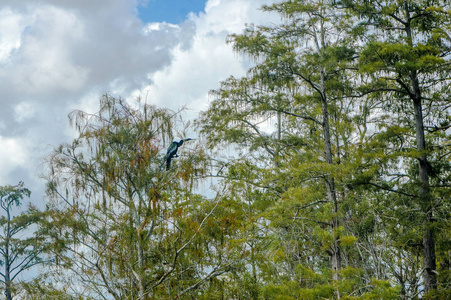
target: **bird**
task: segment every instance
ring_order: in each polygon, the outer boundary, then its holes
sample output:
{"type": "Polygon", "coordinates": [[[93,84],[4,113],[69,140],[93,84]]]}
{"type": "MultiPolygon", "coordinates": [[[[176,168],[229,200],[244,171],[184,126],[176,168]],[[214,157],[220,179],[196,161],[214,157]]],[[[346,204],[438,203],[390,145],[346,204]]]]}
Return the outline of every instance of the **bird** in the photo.
{"type": "Polygon", "coordinates": [[[180,155],[177,155],[178,148],[182,146],[184,142],[184,141],[195,140],[191,138],[186,138],[188,139],[183,139],[178,142],[177,141],[173,141],[169,147],[168,146],[167,152],[165,157],[166,161],[166,170],[169,170],[171,165],[171,162],[172,158],[178,157],[180,155]]]}

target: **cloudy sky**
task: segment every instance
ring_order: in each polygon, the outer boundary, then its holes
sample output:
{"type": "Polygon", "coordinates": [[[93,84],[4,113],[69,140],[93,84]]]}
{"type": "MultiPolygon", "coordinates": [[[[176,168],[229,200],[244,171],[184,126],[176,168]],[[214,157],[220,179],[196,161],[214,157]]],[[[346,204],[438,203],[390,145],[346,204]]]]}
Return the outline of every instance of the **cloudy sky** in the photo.
{"type": "Polygon", "coordinates": [[[38,178],[42,168],[41,160],[58,144],[70,141],[73,133],[70,129],[67,116],[74,108],[96,112],[99,97],[106,92],[128,99],[141,95],[154,104],[176,110],[184,106],[191,109],[188,117],[195,117],[197,112],[208,105],[208,91],[219,86],[219,82],[231,75],[243,76],[251,63],[235,53],[225,42],[227,34],[242,32],[246,23],[265,24],[279,19],[257,9],[263,4],[275,0],[19,0],[1,0],[0,8],[0,185],[14,185],[21,181],[32,191],[32,201],[42,201],[43,181],[38,178]]]}

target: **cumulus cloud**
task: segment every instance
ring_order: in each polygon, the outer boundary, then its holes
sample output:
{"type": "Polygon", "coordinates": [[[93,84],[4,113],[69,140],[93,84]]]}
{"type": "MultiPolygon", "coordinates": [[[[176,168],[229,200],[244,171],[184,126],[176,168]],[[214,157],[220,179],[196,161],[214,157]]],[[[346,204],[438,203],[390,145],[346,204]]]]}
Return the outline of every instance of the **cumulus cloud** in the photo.
{"type": "Polygon", "coordinates": [[[155,103],[160,106],[167,106],[176,111],[182,106],[188,108],[188,116],[193,117],[201,110],[208,106],[208,92],[212,89],[219,87],[220,82],[230,76],[243,76],[250,66],[249,61],[233,52],[231,45],[226,44],[226,39],[229,34],[242,32],[247,23],[264,24],[281,21],[278,16],[263,13],[258,9],[264,4],[268,4],[275,1],[227,0],[211,0],[206,3],[205,12],[190,15],[189,20],[195,24],[196,30],[191,46],[187,48],[177,46],[172,50],[173,58],[170,65],[154,73],[149,74],[150,84],[134,94],[146,95],[155,103]]]}
{"type": "Polygon", "coordinates": [[[77,108],[95,110],[99,97],[106,92],[122,97],[147,96],[150,102],[176,110],[183,106],[199,109],[206,106],[209,90],[218,87],[220,81],[231,75],[243,75],[249,64],[237,56],[225,42],[227,34],[243,31],[244,23],[264,23],[271,19],[256,9],[262,4],[271,0],[208,0],[204,12],[189,15],[181,24],[157,23],[144,24],[138,17],[137,9],[142,0],[23,0],[11,1],[0,7],[0,92],[0,146],[0,185],[15,184],[17,180],[31,180],[25,183],[32,189],[42,189],[36,175],[41,158],[47,154],[53,145],[70,140],[67,117],[69,112],[77,108]]]}
{"type": "Polygon", "coordinates": [[[14,180],[14,182],[6,182],[1,185],[14,185],[30,177],[28,173],[17,172],[18,170],[23,171],[30,167],[29,164],[30,163],[29,159],[30,155],[29,150],[29,143],[26,139],[21,137],[9,138],[0,137],[0,145],[2,145],[0,148],[0,175],[3,179],[6,175],[10,179],[14,180]],[[18,178],[22,176],[26,178],[18,178]]]}
{"type": "Polygon", "coordinates": [[[20,39],[23,28],[25,27],[23,17],[17,14],[14,14],[10,8],[7,8],[0,11],[0,28],[8,28],[8,30],[3,33],[0,39],[0,63],[5,64],[9,56],[10,56],[11,52],[20,47],[20,39]]]}

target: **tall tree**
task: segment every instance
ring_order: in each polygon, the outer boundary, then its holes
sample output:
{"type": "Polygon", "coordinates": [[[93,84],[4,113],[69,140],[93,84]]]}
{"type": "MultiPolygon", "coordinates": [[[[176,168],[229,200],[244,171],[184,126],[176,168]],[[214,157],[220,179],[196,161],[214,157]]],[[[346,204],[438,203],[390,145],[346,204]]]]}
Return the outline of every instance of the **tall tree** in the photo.
{"type": "Polygon", "coordinates": [[[450,66],[448,57],[451,50],[449,32],[451,21],[448,1],[433,1],[385,1],[381,2],[355,1],[340,1],[362,21],[358,26],[365,37],[365,44],[360,55],[360,71],[371,76],[362,90],[366,93],[376,93],[386,101],[385,109],[391,112],[399,122],[392,129],[400,125],[407,129],[403,132],[398,130],[398,135],[402,135],[405,143],[409,143],[411,139],[409,135],[412,131],[415,140],[411,142],[415,151],[404,151],[404,164],[414,157],[417,161],[417,174],[410,179],[417,182],[417,187],[409,192],[415,194],[410,198],[421,208],[423,263],[423,277],[425,292],[434,292],[437,288],[436,238],[437,232],[436,215],[443,204],[443,198],[437,196],[436,192],[440,185],[446,184],[447,172],[436,173],[448,155],[442,152],[443,156],[432,153],[441,148],[447,138],[436,133],[445,133],[449,126],[449,102],[450,66]],[[433,177],[439,178],[440,184],[432,186],[433,177]],[[435,171],[433,165],[437,166],[435,171]]]}
{"type": "Polygon", "coordinates": [[[122,100],[106,95],[102,98],[100,112],[92,114],[76,110],[71,116],[80,136],[70,144],[58,147],[49,159],[48,190],[53,199],[47,234],[54,240],[54,253],[61,268],[68,270],[72,280],[76,279],[86,288],[87,294],[97,298],[107,293],[115,299],[130,299],[171,298],[192,293],[211,278],[219,275],[231,268],[231,262],[224,257],[220,260],[214,255],[207,257],[209,243],[214,243],[214,237],[208,235],[205,226],[218,207],[220,199],[208,200],[193,193],[196,176],[202,175],[202,156],[190,151],[188,146],[180,149],[180,156],[168,171],[164,166],[166,150],[172,137],[175,116],[168,111],[145,104],[135,103],[133,107],[122,100]]]}
{"type": "MultiPolygon", "coordinates": [[[[340,203],[345,203],[344,182],[350,177],[353,159],[349,150],[358,129],[351,116],[360,112],[357,103],[346,98],[351,88],[350,66],[355,57],[348,19],[342,11],[334,10],[331,1],[285,1],[263,9],[278,13],[287,19],[283,24],[266,27],[249,27],[242,35],[233,35],[230,40],[236,51],[246,54],[255,59],[257,65],[250,70],[247,77],[239,79],[233,77],[222,83],[221,88],[213,93],[216,97],[209,110],[201,116],[201,125],[212,146],[222,143],[232,143],[245,147],[239,160],[229,164],[229,179],[245,180],[257,190],[263,190],[267,198],[272,199],[273,225],[278,224],[280,230],[275,237],[285,236],[290,239],[292,255],[291,263],[293,273],[297,264],[304,263],[316,271],[323,268],[324,253],[330,255],[330,267],[333,280],[338,282],[342,263],[342,240],[346,245],[353,244],[339,221],[345,214],[340,203]],[[309,263],[306,258],[312,254],[318,258],[309,263]],[[284,230],[288,224],[296,226],[296,230],[284,230]],[[317,242],[310,248],[305,246],[313,241],[317,242]],[[341,188],[337,188],[337,179],[340,183],[341,188]]],[[[267,213],[259,222],[264,223],[267,213]]]]}
{"type": "Polygon", "coordinates": [[[24,197],[29,197],[31,193],[21,181],[17,186],[6,186],[0,187],[0,206],[2,210],[2,214],[0,218],[0,225],[1,229],[0,238],[0,265],[4,267],[0,274],[1,278],[0,281],[4,284],[6,300],[12,300],[12,293],[13,283],[18,276],[38,264],[42,262],[42,258],[44,247],[42,247],[42,240],[32,226],[36,226],[44,215],[31,205],[26,211],[19,211],[24,197]]]}

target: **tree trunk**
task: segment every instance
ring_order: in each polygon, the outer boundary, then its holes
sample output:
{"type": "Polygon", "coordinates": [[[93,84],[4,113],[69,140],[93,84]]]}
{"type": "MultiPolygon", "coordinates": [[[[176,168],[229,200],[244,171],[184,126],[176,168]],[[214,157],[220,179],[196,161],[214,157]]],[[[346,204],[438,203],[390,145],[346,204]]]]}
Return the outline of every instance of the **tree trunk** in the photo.
{"type": "MultiPolygon", "coordinates": [[[[333,176],[328,175],[326,178],[326,186],[328,201],[333,204],[333,211],[332,228],[331,228],[333,237],[332,252],[332,260],[333,280],[339,280],[339,271],[341,267],[341,256],[340,237],[337,231],[339,226],[338,211],[338,202],[335,189],[335,181],[333,176]]],[[[323,101],[323,130],[325,146],[325,159],[328,164],[333,164],[333,159],[331,147],[331,141],[330,134],[329,121],[326,101],[323,101]]]]}
{"type": "Polygon", "coordinates": [[[6,300],[12,300],[11,289],[10,269],[9,254],[9,245],[8,241],[6,245],[5,270],[5,292],[6,300]]]}
{"type": "Polygon", "coordinates": [[[7,280],[5,283],[5,292],[6,300],[12,300],[11,289],[11,283],[9,279],[5,279],[7,280]]]}
{"type": "Polygon", "coordinates": [[[131,216],[133,219],[133,225],[136,231],[137,236],[136,245],[138,260],[138,271],[134,274],[138,282],[139,294],[139,299],[142,300],[148,299],[147,298],[144,276],[145,262],[143,244],[143,240],[141,228],[140,229],[141,223],[140,218],[138,212],[133,203],[133,199],[130,199],[131,203],[131,216]]]}
{"type": "MultiPolygon", "coordinates": [[[[424,215],[423,224],[423,279],[425,287],[425,293],[432,291],[437,289],[435,243],[433,224],[433,210],[432,199],[430,191],[429,175],[430,165],[427,159],[422,106],[422,96],[417,71],[413,70],[410,73],[410,81],[412,89],[411,97],[413,101],[416,137],[416,145],[420,155],[418,159],[419,163],[419,180],[420,184],[419,191],[420,204],[424,215]]],[[[407,20],[405,29],[408,40],[409,46],[413,48],[413,40],[411,28],[411,20],[409,11],[406,4],[405,12],[407,20]]]]}
{"type": "Polygon", "coordinates": [[[142,239],[143,238],[139,237],[137,242],[138,250],[138,254],[139,274],[139,293],[140,299],[144,300],[147,299],[146,295],[144,277],[144,253],[142,245],[142,239]]]}
{"type": "MultiPolygon", "coordinates": [[[[338,202],[335,187],[335,182],[334,177],[330,175],[326,175],[325,179],[326,181],[326,186],[328,201],[333,204],[333,217],[331,227],[333,240],[332,241],[332,262],[333,280],[338,281],[339,279],[339,272],[341,268],[341,256],[340,237],[337,230],[339,226],[338,209],[338,202]]],[[[321,72],[321,88],[322,92],[321,95],[323,120],[322,120],[324,140],[324,145],[325,159],[328,164],[333,164],[333,157],[332,152],[329,119],[329,114],[327,104],[327,98],[325,93],[324,72],[321,72]]],[[[340,297],[337,291],[337,297],[340,298],[340,297]]]]}
{"type": "Polygon", "coordinates": [[[9,209],[8,205],[6,210],[7,216],[7,228],[5,246],[5,255],[4,259],[5,267],[5,292],[6,300],[12,300],[11,289],[11,271],[10,252],[10,248],[11,226],[11,218],[9,209]]]}
{"type": "Polygon", "coordinates": [[[423,122],[421,98],[414,101],[417,146],[417,148],[421,154],[419,158],[419,182],[420,180],[419,196],[424,217],[423,222],[423,265],[424,269],[423,274],[423,279],[426,293],[433,290],[437,289],[436,267],[435,244],[435,240],[433,227],[434,219],[433,220],[432,201],[430,192],[429,177],[429,165],[425,151],[426,151],[426,147],[424,133],[424,126],[423,122]]]}

